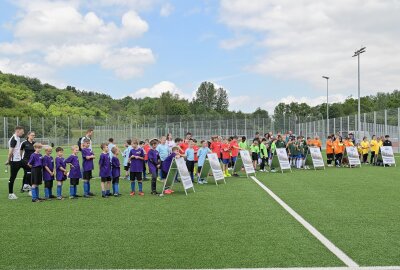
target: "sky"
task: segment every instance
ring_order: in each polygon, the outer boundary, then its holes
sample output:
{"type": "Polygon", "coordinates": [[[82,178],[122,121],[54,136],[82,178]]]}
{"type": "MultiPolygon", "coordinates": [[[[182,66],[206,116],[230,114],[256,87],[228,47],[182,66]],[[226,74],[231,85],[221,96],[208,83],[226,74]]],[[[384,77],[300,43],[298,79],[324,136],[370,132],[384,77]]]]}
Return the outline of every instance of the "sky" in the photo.
{"type": "Polygon", "coordinates": [[[361,95],[367,95],[400,89],[400,0],[338,0],[334,1],[286,0],[65,0],[0,0],[0,71],[35,77],[61,88],[71,85],[83,90],[106,93],[115,98],[157,96],[167,90],[191,100],[201,81],[210,81],[229,91],[230,109],[253,112],[258,106],[271,112],[279,102],[305,102],[313,106],[326,102],[326,80],[321,76],[329,76],[329,102],[339,102],[350,96],[357,97],[357,59],[352,57],[356,49],[366,46],[366,53],[361,55],[361,95]]]}

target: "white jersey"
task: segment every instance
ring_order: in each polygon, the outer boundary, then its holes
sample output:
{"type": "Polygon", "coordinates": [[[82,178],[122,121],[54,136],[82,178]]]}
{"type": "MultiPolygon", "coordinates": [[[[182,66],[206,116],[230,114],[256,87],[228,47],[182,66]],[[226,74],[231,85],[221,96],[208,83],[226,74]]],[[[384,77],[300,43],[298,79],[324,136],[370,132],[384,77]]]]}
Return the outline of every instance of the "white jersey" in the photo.
{"type": "Polygon", "coordinates": [[[9,149],[13,148],[13,151],[12,156],[10,161],[21,161],[21,155],[20,151],[21,145],[20,137],[19,137],[14,134],[10,139],[8,143],[9,149]]]}

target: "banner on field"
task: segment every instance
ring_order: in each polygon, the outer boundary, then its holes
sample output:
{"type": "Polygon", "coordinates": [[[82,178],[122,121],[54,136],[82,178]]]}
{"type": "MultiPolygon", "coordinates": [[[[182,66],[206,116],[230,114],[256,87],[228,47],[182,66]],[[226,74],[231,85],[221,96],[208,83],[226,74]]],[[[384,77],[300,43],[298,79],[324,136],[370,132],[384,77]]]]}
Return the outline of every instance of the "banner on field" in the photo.
{"type": "Polygon", "coordinates": [[[350,168],[354,166],[360,166],[361,168],[361,162],[360,160],[358,151],[356,147],[354,146],[347,146],[345,149],[345,153],[344,157],[347,157],[350,167],[350,168]]]}
{"type": "Polygon", "coordinates": [[[239,153],[239,155],[235,164],[234,167],[233,171],[236,173],[241,171],[241,168],[244,167],[247,177],[251,174],[256,174],[252,161],[250,154],[247,150],[240,150],[239,153]]]}
{"type": "Polygon", "coordinates": [[[208,178],[208,177],[210,170],[211,170],[213,178],[214,178],[216,185],[218,185],[218,181],[224,181],[224,183],[226,183],[224,175],[220,162],[216,153],[209,153],[211,154],[207,154],[207,157],[202,167],[201,171],[200,178],[204,179],[208,178]]]}
{"type": "MultiPolygon", "coordinates": [[[[283,170],[290,170],[291,172],[291,168],[288,156],[287,155],[286,148],[276,148],[276,152],[273,158],[278,160],[278,163],[282,173],[283,173],[283,170]]],[[[276,165],[276,162],[275,163],[276,165]]]]}
{"type": "Polygon", "coordinates": [[[382,146],[380,147],[381,157],[384,165],[392,165],[396,166],[395,157],[394,158],[393,148],[390,146],[382,146]]]}
{"type": "Polygon", "coordinates": [[[321,151],[319,147],[309,147],[308,153],[309,153],[308,155],[311,159],[313,168],[315,169],[318,168],[324,168],[325,170],[325,164],[322,156],[321,151]]]}
{"type": "Polygon", "coordinates": [[[185,162],[184,158],[174,158],[171,164],[166,180],[164,182],[163,194],[167,187],[168,188],[172,188],[173,185],[178,174],[183,187],[186,194],[187,196],[187,190],[191,188],[192,188],[194,192],[194,186],[185,162]]]}

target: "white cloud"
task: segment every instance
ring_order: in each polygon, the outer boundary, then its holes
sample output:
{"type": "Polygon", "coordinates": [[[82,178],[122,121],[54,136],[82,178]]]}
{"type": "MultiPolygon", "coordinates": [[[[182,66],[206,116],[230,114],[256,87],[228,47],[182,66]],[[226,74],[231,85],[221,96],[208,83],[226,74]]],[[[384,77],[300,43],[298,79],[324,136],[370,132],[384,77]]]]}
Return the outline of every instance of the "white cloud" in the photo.
{"type": "Polygon", "coordinates": [[[173,5],[169,3],[165,3],[161,8],[160,12],[160,16],[165,17],[167,17],[171,15],[174,10],[174,6],[173,5]]]}
{"type": "Polygon", "coordinates": [[[168,81],[162,81],[154,85],[149,88],[142,88],[129,95],[133,98],[155,97],[160,97],[162,93],[170,91],[173,94],[177,94],[181,97],[188,99],[192,96],[185,93],[172,82],[168,81]]]}
{"type": "Polygon", "coordinates": [[[229,50],[237,49],[238,48],[248,44],[251,40],[252,39],[246,36],[241,36],[243,37],[237,37],[230,39],[221,40],[219,46],[224,49],[229,50]]]}
{"type": "MultiPolygon", "coordinates": [[[[47,65],[47,69],[55,69],[65,66],[77,66],[91,64],[97,64],[103,68],[112,70],[118,77],[126,79],[141,75],[145,66],[156,61],[151,49],[136,46],[128,47],[121,45],[132,44],[133,39],[138,38],[148,31],[149,27],[147,22],[142,19],[135,10],[131,9],[126,10],[121,14],[119,23],[112,20],[107,21],[101,18],[93,11],[82,12],[84,3],[90,6],[88,2],[76,0],[70,1],[60,1],[40,0],[34,1],[20,0],[15,2],[18,8],[18,16],[12,28],[14,36],[14,41],[0,43],[0,56],[7,57],[9,61],[19,63],[23,62],[40,65],[47,65]]],[[[122,5],[126,7],[143,6],[145,1],[102,1],[102,5],[122,5]]],[[[25,75],[31,74],[19,73],[25,75]]]]}
{"type": "MultiPolygon", "coordinates": [[[[260,99],[245,95],[240,96],[234,96],[229,99],[230,103],[230,109],[235,110],[239,110],[250,113],[255,111],[256,108],[259,107],[266,110],[272,115],[276,106],[280,103],[290,104],[291,102],[305,103],[311,106],[316,106],[326,102],[326,96],[320,96],[311,98],[303,96],[301,97],[296,97],[292,95],[287,96],[279,99],[271,100],[264,101],[261,97],[260,99]]],[[[329,95],[329,104],[333,103],[342,102],[348,97],[341,94],[329,95]]]]}
{"type": "Polygon", "coordinates": [[[400,11],[400,2],[396,1],[355,0],[323,1],[257,0],[220,0],[220,21],[232,29],[235,36],[242,34],[251,35],[258,41],[251,44],[264,51],[255,63],[248,63],[247,70],[286,79],[290,78],[310,83],[315,89],[319,89],[322,83],[321,75],[331,76],[331,81],[335,86],[335,93],[346,95],[355,94],[357,86],[357,61],[352,57],[354,50],[363,46],[367,46],[367,52],[361,56],[362,94],[371,94],[377,91],[391,91],[399,88],[400,80],[400,66],[395,63],[400,63],[400,32],[398,15],[400,11]]]}

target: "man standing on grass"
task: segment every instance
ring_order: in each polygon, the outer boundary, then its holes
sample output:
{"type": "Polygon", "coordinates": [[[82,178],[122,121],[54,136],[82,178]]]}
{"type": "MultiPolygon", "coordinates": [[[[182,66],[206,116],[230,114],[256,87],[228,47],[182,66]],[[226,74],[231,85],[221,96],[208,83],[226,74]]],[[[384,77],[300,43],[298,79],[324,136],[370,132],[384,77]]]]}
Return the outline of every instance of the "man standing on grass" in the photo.
{"type": "Polygon", "coordinates": [[[6,165],[10,165],[10,177],[8,185],[9,185],[9,194],[8,199],[13,200],[18,199],[18,198],[14,193],[14,183],[20,169],[24,167],[21,156],[21,144],[20,137],[22,137],[24,133],[24,128],[20,126],[15,127],[15,132],[14,134],[10,139],[8,143],[9,148],[8,157],[7,162],[6,160],[6,165]]]}

